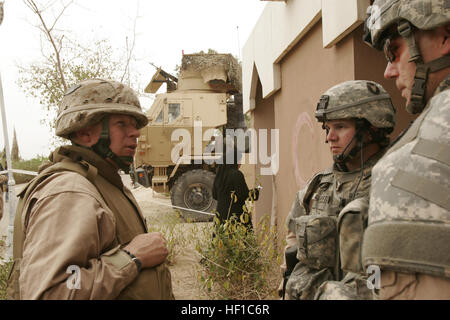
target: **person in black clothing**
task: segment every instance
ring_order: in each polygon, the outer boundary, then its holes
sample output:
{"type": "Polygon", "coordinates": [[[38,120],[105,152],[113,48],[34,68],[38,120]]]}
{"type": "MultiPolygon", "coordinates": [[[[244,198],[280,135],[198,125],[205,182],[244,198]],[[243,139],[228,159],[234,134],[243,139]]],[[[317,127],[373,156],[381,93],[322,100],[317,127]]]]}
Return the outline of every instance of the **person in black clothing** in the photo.
{"type": "MultiPolygon", "coordinates": [[[[244,177],[243,173],[239,170],[242,153],[235,149],[227,151],[226,154],[218,166],[213,186],[213,198],[218,201],[216,215],[221,223],[223,223],[234,215],[240,220],[240,217],[244,212],[243,206],[245,205],[245,201],[251,196],[255,201],[258,200],[260,190],[256,189],[249,190],[244,177]],[[232,201],[234,200],[232,196],[233,192],[238,201],[232,201]]],[[[251,229],[252,225],[251,217],[249,216],[245,224],[245,226],[251,229]]]]}

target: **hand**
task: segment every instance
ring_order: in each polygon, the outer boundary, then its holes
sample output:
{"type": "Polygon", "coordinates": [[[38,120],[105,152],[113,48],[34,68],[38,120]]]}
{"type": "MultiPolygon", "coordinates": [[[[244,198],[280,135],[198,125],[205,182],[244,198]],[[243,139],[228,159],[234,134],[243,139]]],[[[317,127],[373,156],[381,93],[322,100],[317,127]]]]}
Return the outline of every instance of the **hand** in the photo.
{"type": "Polygon", "coordinates": [[[150,268],[158,265],[165,261],[168,255],[167,243],[166,240],[160,232],[153,232],[151,233],[141,234],[137,236],[125,247],[123,249],[128,251],[137,257],[141,261],[142,265],[142,269],[146,268],[150,268]]]}

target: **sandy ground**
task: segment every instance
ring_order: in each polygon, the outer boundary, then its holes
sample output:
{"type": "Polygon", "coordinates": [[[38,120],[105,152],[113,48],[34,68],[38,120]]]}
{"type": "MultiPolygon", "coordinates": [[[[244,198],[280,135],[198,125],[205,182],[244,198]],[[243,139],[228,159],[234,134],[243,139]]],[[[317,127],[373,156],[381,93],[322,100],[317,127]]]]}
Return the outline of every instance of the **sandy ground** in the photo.
{"type": "MultiPolygon", "coordinates": [[[[200,261],[200,257],[195,249],[195,241],[190,241],[199,235],[199,229],[208,225],[208,223],[174,223],[172,218],[170,223],[175,227],[175,231],[184,238],[178,241],[180,245],[177,245],[172,264],[170,268],[172,279],[173,290],[176,300],[192,299],[193,300],[206,299],[201,290],[198,275],[201,269],[200,261]]],[[[154,193],[150,188],[138,187],[133,189],[128,175],[123,175],[122,177],[125,185],[129,187],[139,204],[145,217],[150,225],[154,222],[161,226],[165,224],[168,218],[176,216],[175,212],[170,205],[170,198],[164,195],[154,193]]],[[[9,221],[9,213],[5,202],[4,214],[0,224],[0,255],[0,259],[5,257],[7,232],[9,221]]],[[[20,190],[21,186],[16,186],[16,190],[20,190]]]]}

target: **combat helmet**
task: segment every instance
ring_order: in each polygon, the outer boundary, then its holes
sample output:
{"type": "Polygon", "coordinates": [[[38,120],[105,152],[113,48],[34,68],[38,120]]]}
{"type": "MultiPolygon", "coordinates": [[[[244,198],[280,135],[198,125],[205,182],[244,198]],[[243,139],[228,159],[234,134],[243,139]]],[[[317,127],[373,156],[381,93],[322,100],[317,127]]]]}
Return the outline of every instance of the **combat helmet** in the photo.
{"type": "Polygon", "coordinates": [[[402,36],[405,40],[408,46],[410,55],[410,62],[416,62],[416,69],[415,82],[412,89],[411,102],[406,109],[411,113],[420,113],[423,109],[425,105],[425,99],[426,85],[429,73],[438,71],[442,69],[450,66],[450,56],[444,56],[425,64],[415,39],[414,32],[416,29],[425,30],[432,30],[450,22],[450,8],[449,1],[445,0],[375,0],[372,6],[369,6],[367,12],[368,17],[365,22],[365,28],[364,41],[371,46],[379,50],[385,49],[386,54],[386,45],[389,45],[390,38],[396,35],[402,36]],[[397,30],[391,30],[393,26],[397,30]]]}
{"type": "Polygon", "coordinates": [[[395,109],[392,103],[389,95],[381,85],[372,81],[360,80],[354,80],[341,83],[327,90],[321,97],[316,109],[315,116],[318,121],[323,123],[323,128],[325,129],[324,123],[329,120],[348,119],[355,119],[356,133],[352,140],[345,149],[357,138],[358,143],[348,154],[344,154],[346,150],[339,155],[334,157],[335,163],[344,163],[356,155],[358,148],[363,148],[362,137],[364,130],[371,132],[372,142],[376,142],[383,146],[387,145],[389,141],[387,135],[393,131],[395,124],[395,109]],[[373,132],[371,126],[379,129],[373,132]]]}
{"type": "Polygon", "coordinates": [[[142,110],[138,97],[132,89],[121,83],[112,80],[92,79],[83,81],[69,89],[66,93],[59,106],[58,115],[56,121],[56,135],[70,140],[71,134],[87,126],[95,124],[102,121],[102,131],[101,136],[97,144],[91,147],[96,153],[105,158],[110,158],[118,164],[120,168],[127,172],[129,169],[129,165],[133,160],[128,157],[119,157],[112,152],[109,147],[110,142],[109,135],[109,114],[121,114],[133,116],[137,122],[137,130],[148,124],[148,118],[142,110]]]}

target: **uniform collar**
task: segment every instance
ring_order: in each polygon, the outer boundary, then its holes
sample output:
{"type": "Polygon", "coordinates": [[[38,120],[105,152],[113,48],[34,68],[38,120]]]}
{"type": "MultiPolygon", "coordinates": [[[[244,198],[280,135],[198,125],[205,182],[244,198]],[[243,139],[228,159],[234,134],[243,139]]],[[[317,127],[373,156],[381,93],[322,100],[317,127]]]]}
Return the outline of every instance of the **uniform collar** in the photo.
{"type": "Polygon", "coordinates": [[[434,96],[435,96],[440,93],[450,88],[450,73],[438,86],[435,91],[433,95],[434,96]]]}
{"type": "MultiPolygon", "coordinates": [[[[84,161],[93,166],[97,169],[97,173],[114,185],[122,190],[123,188],[123,183],[121,178],[118,173],[118,169],[97,154],[93,151],[88,148],[70,145],[57,148],[49,157],[50,165],[56,163],[64,161],[68,161],[79,162],[84,161]]],[[[44,168],[45,169],[45,165],[43,168],[39,168],[41,172],[44,168]]]]}
{"type": "MultiPolygon", "coordinates": [[[[348,182],[353,180],[361,174],[361,170],[359,169],[355,170],[351,172],[347,172],[339,171],[333,164],[333,172],[335,176],[337,181],[341,183],[348,182]]],[[[381,148],[378,152],[368,159],[364,164],[363,176],[365,177],[369,177],[371,175],[371,171],[373,167],[384,154],[386,152],[387,148],[381,148]]]]}

